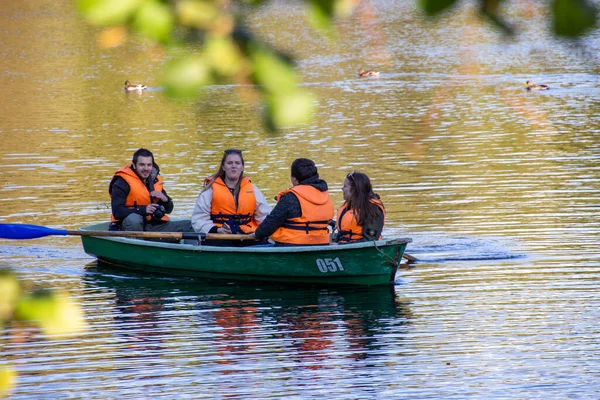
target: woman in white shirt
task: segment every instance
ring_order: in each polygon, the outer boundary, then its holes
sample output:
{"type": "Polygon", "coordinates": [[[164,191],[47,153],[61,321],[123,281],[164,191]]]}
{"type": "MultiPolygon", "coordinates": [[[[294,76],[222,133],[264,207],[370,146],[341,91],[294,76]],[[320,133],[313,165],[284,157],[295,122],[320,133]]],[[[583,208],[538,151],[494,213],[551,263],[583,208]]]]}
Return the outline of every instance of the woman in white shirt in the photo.
{"type": "Polygon", "coordinates": [[[248,178],[243,175],[244,169],[244,161],[241,150],[229,149],[224,152],[219,171],[205,180],[205,186],[198,196],[191,218],[193,228],[196,232],[213,233],[251,234],[270,212],[271,208],[262,193],[248,178]]]}

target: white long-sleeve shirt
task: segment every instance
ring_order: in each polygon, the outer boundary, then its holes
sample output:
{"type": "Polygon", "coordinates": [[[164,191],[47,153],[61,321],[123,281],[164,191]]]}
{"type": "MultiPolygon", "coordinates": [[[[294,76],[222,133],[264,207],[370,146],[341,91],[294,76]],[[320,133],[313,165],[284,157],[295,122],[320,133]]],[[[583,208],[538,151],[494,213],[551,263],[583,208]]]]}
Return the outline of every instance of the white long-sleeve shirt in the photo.
{"type": "MultiPolygon", "coordinates": [[[[213,192],[212,187],[200,193],[196,201],[192,215],[191,220],[194,231],[199,232],[207,233],[215,226],[210,217],[211,207],[213,192]]],[[[253,216],[257,223],[261,223],[271,211],[271,208],[261,191],[252,183],[256,202],[256,208],[253,216]]]]}

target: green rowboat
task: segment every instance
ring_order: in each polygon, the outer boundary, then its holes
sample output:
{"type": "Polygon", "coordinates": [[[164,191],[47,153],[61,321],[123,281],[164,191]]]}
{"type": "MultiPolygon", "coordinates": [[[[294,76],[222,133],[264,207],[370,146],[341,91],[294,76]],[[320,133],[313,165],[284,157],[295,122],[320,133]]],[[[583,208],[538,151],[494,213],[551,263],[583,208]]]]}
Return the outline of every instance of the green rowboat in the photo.
{"type": "MultiPolygon", "coordinates": [[[[238,247],[223,247],[160,242],[121,237],[81,236],[84,251],[102,262],[121,267],[163,274],[196,277],[305,283],[372,285],[387,285],[392,284],[407,244],[413,240],[409,238],[401,238],[341,245],[298,246],[288,247],[262,246],[238,247]]],[[[79,232],[108,231],[108,223],[101,223],[81,228],[79,232]]]]}

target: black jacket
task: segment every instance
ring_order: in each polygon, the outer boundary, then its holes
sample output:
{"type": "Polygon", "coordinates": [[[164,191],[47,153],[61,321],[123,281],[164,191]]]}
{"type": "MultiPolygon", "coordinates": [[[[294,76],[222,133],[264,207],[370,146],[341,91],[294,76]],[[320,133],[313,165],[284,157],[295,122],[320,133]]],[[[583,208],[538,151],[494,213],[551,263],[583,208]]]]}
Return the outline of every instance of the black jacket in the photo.
{"type": "MultiPolygon", "coordinates": [[[[121,221],[123,220],[132,213],[136,213],[143,216],[146,216],[146,208],[147,204],[139,204],[134,208],[130,208],[125,205],[127,197],[130,192],[130,186],[121,176],[115,176],[111,181],[109,187],[109,192],[111,196],[111,207],[113,216],[117,219],[121,221]]],[[[150,193],[154,189],[154,184],[160,171],[158,165],[154,164],[153,170],[147,181],[144,184],[150,193]]],[[[168,202],[163,202],[159,201],[158,204],[162,204],[165,208],[167,214],[173,211],[174,205],[172,200],[163,188],[162,192],[168,198],[168,202]]]]}
{"type": "MultiPolygon", "coordinates": [[[[302,213],[300,203],[295,194],[291,192],[283,195],[269,215],[265,219],[258,227],[255,232],[256,239],[262,239],[267,237],[274,233],[278,228],[284,224],[285,220],[295,218],[301,217],[302,213]]],[[[310,185],[321,191],[328,191],[328,186],[326,182],[316,176],[314,176],[299,183],[301,185],[310,185]]]]}

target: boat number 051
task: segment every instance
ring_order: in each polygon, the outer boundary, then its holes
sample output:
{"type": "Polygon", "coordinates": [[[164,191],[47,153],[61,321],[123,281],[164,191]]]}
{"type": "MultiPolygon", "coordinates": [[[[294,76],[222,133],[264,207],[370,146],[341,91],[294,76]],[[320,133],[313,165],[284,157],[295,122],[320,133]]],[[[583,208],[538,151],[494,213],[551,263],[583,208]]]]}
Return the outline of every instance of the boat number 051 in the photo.
{"type": "Polygon", "coordinates": [[[329,272],[344,271],[344,269],[340,260],[337,257],[334,259],[327,258],[323,259],[316,259],[316,263],[320,272],[324,273],[329,272]]]}

